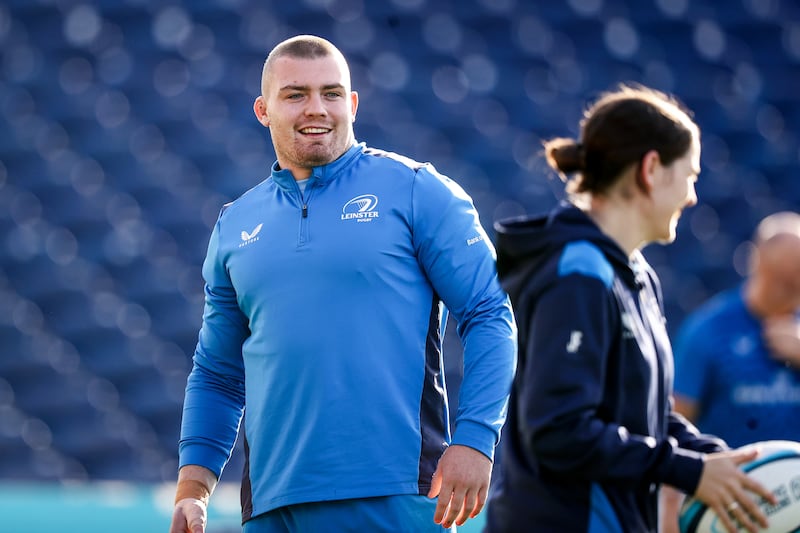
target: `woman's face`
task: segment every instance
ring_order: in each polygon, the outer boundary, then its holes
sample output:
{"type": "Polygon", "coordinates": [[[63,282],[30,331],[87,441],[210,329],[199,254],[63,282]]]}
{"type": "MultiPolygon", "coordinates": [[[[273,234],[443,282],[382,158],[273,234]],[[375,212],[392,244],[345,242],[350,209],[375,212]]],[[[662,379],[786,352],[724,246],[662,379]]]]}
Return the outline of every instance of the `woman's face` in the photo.
{"type": "Polygon", "coordinates": [[[651,241],[669,243],[675,241],[677,224],[684,208],[695,205],[697,201],[695,186],[700,170],[700,145],[699,140],[695,139],[687,153],[667,166],[657,165],[653,176],[651,224],[651,241]]]}

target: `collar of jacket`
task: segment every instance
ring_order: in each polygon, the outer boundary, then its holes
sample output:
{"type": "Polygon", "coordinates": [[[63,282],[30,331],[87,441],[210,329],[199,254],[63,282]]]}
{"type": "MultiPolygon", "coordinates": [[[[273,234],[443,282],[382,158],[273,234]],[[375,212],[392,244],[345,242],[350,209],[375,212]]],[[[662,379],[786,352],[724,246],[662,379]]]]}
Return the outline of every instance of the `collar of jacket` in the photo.
{"type": "MultiPolygon", "coordinates": [[[[362,152],[365,147],[365,143],[354,143],[351,147],[338,158],[328,164],[317,167],[313,167],[311,175],[309,179],[324,183],[332,181],[340,174],[342,170],[349,166],[356,157],[362,152]]],[[[295,178],[289,170],[279,168],[277,160],[271,166],[271,175],[275,183],[284,190],[293,190],[295,178]]]]}

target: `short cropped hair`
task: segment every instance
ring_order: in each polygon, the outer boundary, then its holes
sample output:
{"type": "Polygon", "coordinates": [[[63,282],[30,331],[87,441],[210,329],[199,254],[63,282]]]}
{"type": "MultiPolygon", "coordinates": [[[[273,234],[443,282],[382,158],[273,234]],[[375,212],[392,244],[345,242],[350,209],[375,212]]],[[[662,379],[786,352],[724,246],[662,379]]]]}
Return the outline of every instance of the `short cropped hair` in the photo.
{"type": "Polygon", "coordinates": [[[328,40],[314,35],[299,35],[287,39],[276,45],[269,54],[265,61],[262,71],[262,92],[266,93],[267,84],[269,73],[276,59],[283,57],[290,57],[302,59],[313,59],[332,56],[341,62],[347,73],[347,79],[349,83],[349,69],[346,61],[340,50],[328,40]]]}

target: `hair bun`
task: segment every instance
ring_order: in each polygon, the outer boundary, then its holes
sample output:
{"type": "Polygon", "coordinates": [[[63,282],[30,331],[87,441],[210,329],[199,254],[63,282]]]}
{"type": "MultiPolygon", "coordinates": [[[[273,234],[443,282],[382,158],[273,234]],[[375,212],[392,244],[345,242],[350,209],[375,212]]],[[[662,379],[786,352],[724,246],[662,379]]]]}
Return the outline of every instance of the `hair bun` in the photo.
{"type": "Polygon", "coordinates": [[[546,143],[545,148],[548,160],[552,167],[562,173],[567,174],[585,170],[585,149],[582,143],[578,142],[574,139],[560,138],[546,143]]]}

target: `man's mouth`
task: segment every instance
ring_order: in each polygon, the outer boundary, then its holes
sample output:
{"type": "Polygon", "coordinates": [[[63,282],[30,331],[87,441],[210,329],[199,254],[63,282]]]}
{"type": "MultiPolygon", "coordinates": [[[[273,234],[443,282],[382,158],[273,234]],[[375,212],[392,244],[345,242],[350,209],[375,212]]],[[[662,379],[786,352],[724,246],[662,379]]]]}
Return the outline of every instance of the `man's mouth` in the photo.
{"type": "Polygon", "coordinates": [[[301,134],[324,134],[330,132],[331,130],[330,128],[316,127],[306,127],[299,130],[301,134]]]}

